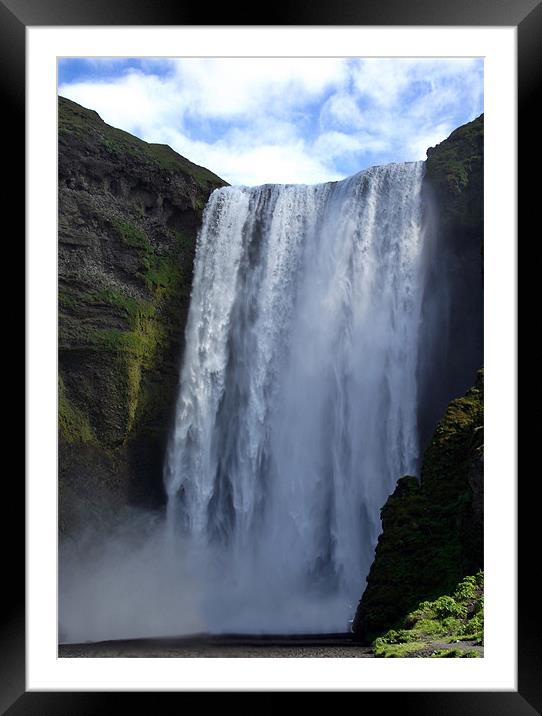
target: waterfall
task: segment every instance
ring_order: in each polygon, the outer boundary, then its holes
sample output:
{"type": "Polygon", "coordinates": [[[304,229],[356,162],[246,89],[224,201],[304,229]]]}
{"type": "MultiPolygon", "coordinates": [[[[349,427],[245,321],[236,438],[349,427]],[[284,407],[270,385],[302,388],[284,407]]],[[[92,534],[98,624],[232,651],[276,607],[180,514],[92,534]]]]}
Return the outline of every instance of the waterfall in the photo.
{"type": "Polygon", "coordinates": [[[196,250],[195,271],[176,414],[165,467],[169,530],[184,560],[190,559],[202,589],[201,604],[209,631],[274,632],[345,631],[363,589],[381,527],[379,511],[400,475],[416,473],[418,462],[417,373],[424,272],[421,190],[424,163],[417,162],[374,167],[345,180],[313,186],[297,185],[222,188],[213,192],[206,208],[196,250]]]}

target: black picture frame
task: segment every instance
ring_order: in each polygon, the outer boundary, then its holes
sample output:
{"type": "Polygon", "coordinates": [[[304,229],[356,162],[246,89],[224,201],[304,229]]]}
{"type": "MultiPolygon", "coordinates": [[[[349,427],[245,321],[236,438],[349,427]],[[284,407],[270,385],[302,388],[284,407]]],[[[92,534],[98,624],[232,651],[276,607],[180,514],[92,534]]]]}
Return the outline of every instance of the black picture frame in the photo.
{"type": "MultiPolygon", "coordinates": [[[[542,71],[542,0],[418,0],[345,0],[265,4],[265,24],[254,13],[255,6],[226,4],[214,5],[212,10],[200,3],[187,3],[179,0],[47,0],[0,0],[0,93],[5,144],[12,152],[8,181],[4,191],[4,201],[12,215],[25,216],[25,161],[25,28],[31,26],[126,25],[398,25],[513,26],[517,28],[518,50],[518,164],[524,173],[519,185],[519,212],[523,228],[535,218],[537,182],[526,179],[525,172],[534,165],[540,152],[538,118],[536,109],[542,71]]],[[[4,512],[15,516],[8,527],[2,519],[4,553],[8,544],[15,561],[3,590],[5,602],[0,618],[0,712],[15,716],[26,714],[80,715],[109,712],[126,706],[126,699],[136,697],[139,705],[155,713],[166,713],[185,693],[53,692],[25,692],[24,479],[16,477],[16,462],[3,481],[4,512]]],[[[542,709],[542,669],[538,595],[531,576],[534,557],[528,546],[538,544],[538,520],[528,512],[538,507],[529,494],[529,480],[527,476],[519,489],[519,527],[518,690],[514,692],[356,692],[364,709],[376,696],[379,708],[386,707],[398,713],[437,716],[481,714],[520,716],[540,713],[542,709]]],[[[22,223],[20,219],[12,234],[13,245],[23,246],[22,223]]],[[[23,324],[5,316],[11,323],[10,330],[23,324]]]]}

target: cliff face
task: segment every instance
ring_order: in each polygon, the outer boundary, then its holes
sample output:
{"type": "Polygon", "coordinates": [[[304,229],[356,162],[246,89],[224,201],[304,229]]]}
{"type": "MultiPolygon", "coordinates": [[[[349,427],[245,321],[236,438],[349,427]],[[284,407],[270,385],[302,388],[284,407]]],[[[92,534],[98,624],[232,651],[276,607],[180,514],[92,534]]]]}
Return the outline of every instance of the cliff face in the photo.
{"type": "Polygon", "coordinates": [[[454,130],[446,140],[427,150],[426,177],[433,189],[439,208],[440,230],[452,237],[457,251],[464,249],[473,241],[477,242],[483,229],[483,157],[484,127],[483,114],[474,120],[454,130]]]}
{"type": "Polygon", "coordinates": [[[104,123],[96,113],[59,97],[59,144],[58,289],[59,311],[58,334],[59,364],[59,514],[61,531],[70,531],[83,517],[86,523],[93,513],[113,512],[127,502],[158,506],[163,499],[161,480],[163,456],[176,395],[184,327],[189,303],[196,236],[209,193],[226,183],[204,168],[194,165],[166,146],[149,144],[104,123]]]}
{"type": "Polygon", "coordinates": [[[428,273],[426,295],[423,305],[423,312],[425,343],[420,346],[420,402],[419,423],[423,446],[427,445],[437,422],[442,416],[450,400],[463,394],[471,385],[477,370],[483,363],[483,241],[484,227],[483,204],[483,151],[484,133],[483,114],[473,121],[456,129],[448,138],[435,147],[427,150],[426,170],[423,190],[426,208],[428,259],[428,273]]]}
{"type": "Polygon", "coordinates": [[[474,387],[463,397],[452,401],[424,455],[420,483],[416,477],[407,476],[400,479],[393,494],[389,497],[381,512],[383,530],[378,542],[374,561],[367,579],[367,586],[358,607],[354,623],[354,631],[361,640],[370,640],[387,630],[400,624],[401,620],[421,602],[453,593],[456,585],[466,575],[473,574],[483,567],[483,530],[481,508],[483,497],[483,371],[480,370],[474,387]]]}

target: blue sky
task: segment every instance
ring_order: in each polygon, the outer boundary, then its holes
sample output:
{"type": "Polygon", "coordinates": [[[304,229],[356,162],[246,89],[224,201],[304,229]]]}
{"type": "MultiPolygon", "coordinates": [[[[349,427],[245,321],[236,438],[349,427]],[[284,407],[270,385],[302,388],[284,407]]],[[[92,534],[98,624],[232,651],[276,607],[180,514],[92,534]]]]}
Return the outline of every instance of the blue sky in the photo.
{"type": "Polygon", "coordinates": [[[381,58],[194,58],[172,59],[67,58],[59,60],[59,94],[97,111],[106,122],[151,142],[166,143],[188,159],[211,170],[232,184],[311,183],[340,179],[373,165],[425,159],[425,150],[446,138],[453,129],[483,113],[483,59],[472,58],[391,59],[381,58]]]}

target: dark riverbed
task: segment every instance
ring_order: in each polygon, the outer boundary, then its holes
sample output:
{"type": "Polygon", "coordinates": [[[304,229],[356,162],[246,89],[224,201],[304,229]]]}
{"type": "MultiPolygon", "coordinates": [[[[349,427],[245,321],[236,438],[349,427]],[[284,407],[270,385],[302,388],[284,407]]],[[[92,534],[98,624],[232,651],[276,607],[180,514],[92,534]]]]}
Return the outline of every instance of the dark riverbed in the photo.
{"type": "Polygon", "coordinates": [[[228,635],[224,636],[201,635],[188,637],[121,640],[76,644],[59,644],[59,657],[155,657],[192,658],[196,657],[217,658],[243,658],[247,657],[268,658],[305,658],[372,657],[372,650],[368,647],[360,646],[353,642],[350,635],[333,635],[267,636],[228,635]]]}

